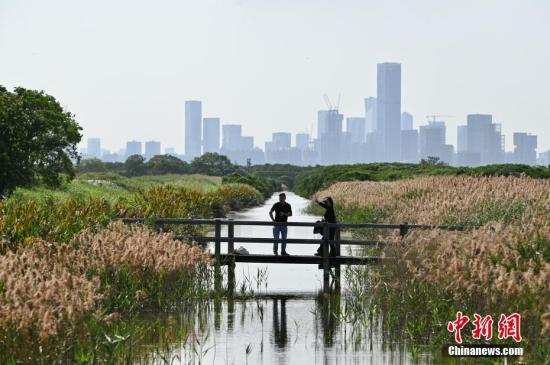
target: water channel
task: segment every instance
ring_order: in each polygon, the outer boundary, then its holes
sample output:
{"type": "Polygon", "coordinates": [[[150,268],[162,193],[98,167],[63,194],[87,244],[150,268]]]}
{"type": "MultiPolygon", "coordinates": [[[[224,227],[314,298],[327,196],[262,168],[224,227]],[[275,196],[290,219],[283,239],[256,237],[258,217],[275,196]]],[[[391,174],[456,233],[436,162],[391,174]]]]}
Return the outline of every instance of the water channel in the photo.
{"type": "MultiPolygon", "coordinates": [[[[239,285],[245,283],[256,290],[254,299],[225,299],[216,301],[199,315],[200,319],[193,325],[192,336],[186,336],[185,340],[174,338],[167,353],[152,358],[168,357],[170,363],[233,364],[402,364],[413,363],[412,358],[403,345],[393,344],[385,338],[379,325],[370,326],[361,333],[354,333],[352,324],[339,320],[337,313],[343,299],[338,295],[327,296],[322,294],[322,271],[315,265],[271,264],[252,264],[238,263],[235,271],[238,291],[239,285]]],[[[268,211],[277,198],[276,193],[262,206],[231,214],[230,218],[238,220],[269,220],[268,211]]],[[[319,217],[308,215],[304,210],[310,202],[292,193],[287,193],[287,201],[292,205],[294,221],[316,221],[319,217]]],[[[254,227],[253,233],[250,226],[235,226],[235,236],[273,237],[271,227],[254,227]]],[[[311,227],[289,227],[288,237],[301,238],[320,238],[313,234],[311,227]]],[[[272,253],[271,244],[236,243],[235,248],[243,246],[251,253],[272,253]]],[[[291,254],[313,254],[316,248],[311,245],[290,245],[286,249],[291,254]]],[[[177,322],[178,314],[167,315],[163,320],[177,322]]],[[[222,246],[222,252],[226,252],[226,246],[222,246]]],[[[417,356],[415,362],[420,362],[417,356]]]]}

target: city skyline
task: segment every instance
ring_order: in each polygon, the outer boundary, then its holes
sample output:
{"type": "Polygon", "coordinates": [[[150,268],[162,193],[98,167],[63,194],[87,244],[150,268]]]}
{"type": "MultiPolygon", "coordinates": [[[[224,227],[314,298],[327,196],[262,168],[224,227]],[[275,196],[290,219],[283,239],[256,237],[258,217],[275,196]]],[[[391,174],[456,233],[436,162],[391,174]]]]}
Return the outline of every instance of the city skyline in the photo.
{"type": "Polygon", "coordinates": [[[83,128],[85,138],[99,136],[108,149],[117,150],[128,140],[158,140],[182,153],[184,148],[182,116],[185,100],[202,100],[207,111],[203,117],[223,116],[224,122],[240,123],[260,147],[270,139],[272,130],[304,132],[316,123],[317,111],[326,107],[322,96],[327,93],[335,104],[340,93],[340,110],[347,116],[363,116],[363,97],[376,94],[376,64],[387,61],[402,63],[402,109],[414,115],[417,122],[424,121],[426,115],[441,114],[456,116],[447,120],[447,140],[456,141],[456,128],[471,113],[492,114],[495,121],[502,124],[507,146],[512,146],[514,129],[538,134],[540,150],[550,149],[550,105],[548,98],[550,51],[550,2],[540,0],[514,1],[389,1],[378,2],[346,0],[337,4],[325,1],[268,2],[249,0],[233,2],[197,1],[165,2],[163,6],[139,1],[128,4],[100,0],[86,3],[58,0],[45,2],[29,0],[24,6],[16,2],[1,2],[0,11],[0,79],[7,88],[18,86],[42,90],[56,97],[76,118],[83,128]]]}
{"type": "MultiPolygon", "coordinates": [[[[296,133],[292,144],[292,133],[287,131],[272,132],[270,141],[266,141],[264,149],[258,148],[253,136],[244,135],[242,124],[221,124],[221,118],[202,117],[202,100],[185,100],[185,152],[181,155],[176,154],[174,148],[166,148],[167,153],[174,154],[188,162],[208,152],[220,153],[227,156],[232,162],[243,165],[251,164],[276,163],[300,165],[323,165],[380,162],[416,162],[436,158],[447,164],[457,166],[476,166],[506,163],[540,164],[545,165],[550,164],[550,151],[537,154],[538,136],[522,131],[513,131],[513,151],[507,150],[501,124],[494,122],[492,114],[468,114],[465,124],[457,126],[457,141],[453,143],[447,140],[447,125],[443,115],[431,115],[432,120],[415,128],[413,115],[401,109],[401,63],[384,63],[377,64],[377,96],[364,98],[364,117],[345,117],[325,94],[327,109],[317,111],[317,132],[315,136],[308,133],[296,133]]],[[[145,154],[141,151],[141,141],[128,141],[125,150],[117,155],[101,151],[99,138],[89,138],[85,156],[105,159],[111,161],[121,161],[133,154],[144,155],[148,159],[160,153],[160,142],[150,141],[145,143],[145,154]]]]}

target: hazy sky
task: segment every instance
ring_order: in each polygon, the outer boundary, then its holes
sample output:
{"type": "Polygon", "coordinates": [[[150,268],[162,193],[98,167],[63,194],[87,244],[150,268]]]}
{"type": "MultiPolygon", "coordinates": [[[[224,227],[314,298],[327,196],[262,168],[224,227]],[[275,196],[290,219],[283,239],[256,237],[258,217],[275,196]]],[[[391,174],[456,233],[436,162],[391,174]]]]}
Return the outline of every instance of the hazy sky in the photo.
{"type": "Polygon", "coordinates": [[[341,93],[340,110],[347,116],[363,116],[363,97],[376,95],[376,63],[388,61],[402,63],[402,109],[415,115],[415,127],[425,123],[427,114],[443,114],[457,116],[447,119],[447,141],[456,145],[456,125],[465,123],[466,113],[491,113],[507,135],[506,150],[512,150],[512,131],[526,131],[539,135],[539,152],[550,149],[550,0],[477,0],[473,1],[409,0],[360,1],[356,0],[296,0],[98,1],[0,0],[0,84],[46,90],[73,112],[84,129],[84,137],[101,137],[104,148],[120,149],[127,140],[161,140],[163,147],[172,146],[182,152],[184,137],[184,101],[189,98],[203,100],[203,116],[220,116],[223,123],[241,123],[245,134],[254,136],[259,147],[276,131],[304,132],[316,124],[317,110],[324,108],[323,94],[328,94],[334,104],[341,93]]]}

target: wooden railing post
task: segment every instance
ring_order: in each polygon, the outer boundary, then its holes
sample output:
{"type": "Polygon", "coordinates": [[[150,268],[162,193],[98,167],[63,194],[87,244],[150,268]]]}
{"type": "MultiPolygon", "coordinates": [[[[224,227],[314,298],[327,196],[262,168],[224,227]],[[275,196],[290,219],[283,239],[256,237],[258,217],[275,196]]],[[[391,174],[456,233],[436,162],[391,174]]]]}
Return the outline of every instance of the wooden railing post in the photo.
{"type": "Polygon", "coordinates": [[[409,228],[408,224],[409,223],[405,222],[401,224],[400,225],[399,229],[400,231],[400,235],[402,239],[405,237],[408,232],[409,228]]]}
{"type": "Polygon", "coordinates": [[[229,237],[228,244],[228,254],[233,254],[234,252],[234,240],[231,239],[234,237],[234,226],[233,219],[229,219],[228,228],[227,227],[228,235],[228,239],[229,237]]]}
{"type": "Polygon", "coordinates": [[[215,245],[214,249],[215,263],[215,270],[214,274],[215,286],[215,290],[217,291],[221,290],[221,232],[221,223],[219,219],[216,219],[215,224],[215,245]]]}
{"type": "MultiPolygon", "coordinates": [[[[336,227],[334,247],[335,251],[335,256],[341,256],[341,247],[340,243],[341,237],[341,231],[340,227],[336,227]]],[[[340,290],[340,286],[341,270],[340,264],[336,264],[335,267],[335,290],[338,291],[340,290]]]]}
{"type": "MultiPolygon", "coordinates": [[[[235,287],[235,263],[234,258],[230,257],[228,264],[228,289],[230,294],[232,294],[235,287]]],[[[234,254],[234,240],[231,239],[234,238],[234,227],[233,220],[229,219],[227,230],[228,244],[228,255],[234,254]]]]}
{"type": "Polygon", "coordinates": [[[329,283],[330,275],[329,249],[329,239],[330,233],[329,235],[330,230],[327,222],[323,222],[323,239],[322,246],[323,268],[323,289],[324,293],[330,293],[330,281],[329,283]]]}

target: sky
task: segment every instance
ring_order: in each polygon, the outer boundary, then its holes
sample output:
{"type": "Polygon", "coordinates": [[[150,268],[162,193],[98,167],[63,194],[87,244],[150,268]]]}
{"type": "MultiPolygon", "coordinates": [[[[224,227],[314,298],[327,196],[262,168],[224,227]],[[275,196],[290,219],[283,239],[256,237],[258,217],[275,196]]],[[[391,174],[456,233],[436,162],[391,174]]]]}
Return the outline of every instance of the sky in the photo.
{"type": "Polygon", "coordinates": [[[101,137],[103,148],[117,151],[129,140],[160,140],[163,147],[174,147],[181,153],[184,147],[184,102],[190,99],[203,101],[203,117],[220,117],[223,123],[241,123],[245,134],[254,136],[256,145],[262,148],[274,131],[316,132],[317,111],[326,107],[323,95],[327,95],[346,117],[364,115],[363,97],[376,96],[376,64],[382,62],[402,63],[402,110],[414,114],[415,128],[426,123],[426,115],[447,115],[447,143],[456,144],[456,125],[465,124],[466,114],[491,113],[506,135],[506,150],[513,150],[512,133],[518,131],[538,134],[539,153],[550,148],[550,0],[378,0],[276,0],[197,0],[161,1],[0,0],[0,84],[10,88],[17,86],[45,91],[54,96],[72,113],[83,128],[84,142],[90,137],[101,137]]]}

